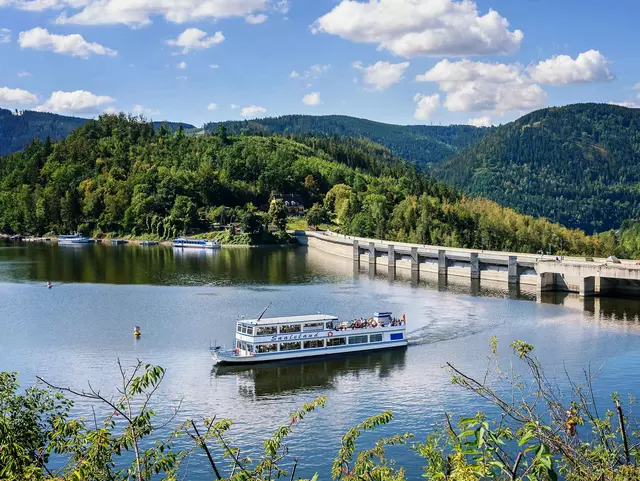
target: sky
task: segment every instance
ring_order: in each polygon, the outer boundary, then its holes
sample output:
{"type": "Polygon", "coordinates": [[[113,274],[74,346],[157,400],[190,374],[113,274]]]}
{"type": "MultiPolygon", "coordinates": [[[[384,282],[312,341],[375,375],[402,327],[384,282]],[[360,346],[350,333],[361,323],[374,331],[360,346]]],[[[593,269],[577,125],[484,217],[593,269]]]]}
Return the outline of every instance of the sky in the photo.
{"type": "Polygon", "coordinates": [[[456,124],[488,125],[506,123],[539,108],[581,102],[615,103],[640,109],[640,64],[637,60],[637,47],[640,43],[640,1],[616,0],[610,3],[585,0],[0,0],[0,107],[93,117],[105,112],[127,112],[155,120],[183,121],[199,126],[206,122],[294,114],[343,114],[391,123],[439,125],[456,124]]]}

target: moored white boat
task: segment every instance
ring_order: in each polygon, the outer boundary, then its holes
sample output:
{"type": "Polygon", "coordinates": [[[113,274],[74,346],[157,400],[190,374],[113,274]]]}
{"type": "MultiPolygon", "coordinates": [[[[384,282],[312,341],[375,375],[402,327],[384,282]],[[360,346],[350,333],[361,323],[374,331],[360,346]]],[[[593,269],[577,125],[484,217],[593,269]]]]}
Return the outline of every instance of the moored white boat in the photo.
{"type": "Polygon", "coordinates": [[[58,237],[58,245],[77,245],[90,244],[95,242],[94,239],[88,238],[83,236],[79,234],[74,234],[70,235],[62,235],[58,237]]]}
{"type": "Polygon", "coordinates": [[[212,249],[219,249],[220,245],[217,241],[213,240],[196,239],[178,238],[179,239],[174,239],[172,243],[173,247],[184,248],[189,248],[212,249]]]}
{"type": "Polygon", "coordinates": [[[367,352],[382,349],[403,347],[407,346],[405,318],[395,320],[390,312],[376,312],[372,318],[340,322],[336,316],[319,314],[315,315],[282,317],[276,318],[260,318],[252,320],[241,320],[237,322],[235,347],[229,350],[219,347],[212,347],[211,351],[216,362],[232,364],[253,363],[361,352],[367,352]]]}

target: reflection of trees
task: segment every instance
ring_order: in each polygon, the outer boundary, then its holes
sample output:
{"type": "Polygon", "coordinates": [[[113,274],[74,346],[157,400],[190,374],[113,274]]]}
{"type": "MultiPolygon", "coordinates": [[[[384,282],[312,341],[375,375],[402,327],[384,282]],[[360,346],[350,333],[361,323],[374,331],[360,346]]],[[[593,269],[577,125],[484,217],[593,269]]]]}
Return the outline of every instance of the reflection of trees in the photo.
{"type": "Polygon", "coordinates": [[[163,246],[143,247],[131,244],[126,246],[110,246],[98,244],[75,247],[65,247],[43,244],[30,244],[3,248],[0,252],[0,263],[5,265],[0,274],[0,280],[22,280],[62,282],[80,282],[126,284],[198,284],[235,282],[254,282],[280,284],[308,282],[318,276],[308,270],[303,249],[293,248],[224,248],[219,251],[191,249],[175,249],[163,246]]]}
{"type": "Polygon", "coordinates": [[[285,392],[294,392],[316,388],[332,388],[336,380],[343,377],[352,376],[356,377],[364,373],[374,373],[380,377],[386,377],[395,371],[404,369],[406,349],[398,348],[365,354],[360,353],[337,355],[321,359],[313,358],[306,360],[277,361],[268,363],[248,366],[236,365],[215,365],[212,370],[212,376],[236,376],[239,394],[251,398],[279,394],[285,392]]]}

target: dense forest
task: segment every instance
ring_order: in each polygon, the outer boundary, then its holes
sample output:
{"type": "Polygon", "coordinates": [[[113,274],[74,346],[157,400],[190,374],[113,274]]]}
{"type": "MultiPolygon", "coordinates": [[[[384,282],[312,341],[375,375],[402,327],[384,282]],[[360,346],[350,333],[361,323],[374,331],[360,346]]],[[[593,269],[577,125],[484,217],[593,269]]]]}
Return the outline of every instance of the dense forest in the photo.
{"type": "Polygon", "coordinates": [[[384,147],[362,139],[322,137],[307,137],[301,142],[277,136],[229,136],[222,125],[213,135],[189,137],[180,129],[174,133],[163,127],[154,132],[153,124],[122,115],[102,115],[98,120],[89,121],[59,143],[34,141],[23,151],[0,159],[0,231],[40,234],[47,232],[65,233],[77,230],[94,235],[109,233],[140,235],[151,234],[166,238],[198,229],[205,230],[214,222],[226,223],[235,217],[249,234],[259,234],[264,224],[268,203],[272,193],[299,193],[315,217],[328,216],[344,233],[442,245],[538,252],[557,252],[561,245],[566,253],[602,254],[613,250],[615,246],[547,221],[520,214],[483,199],[466,199],[421,171],[413,164],[395,157],[384,147]]]}
{"type": "Polygon", "coordinates": [[[432,172],[440,179],[462,189],[469,194],[487,197],[501,204],[535,216],[543,216],[567,226],[581,228],[590,233],[617,228],[625,219],[640,219],[640,110],[601,104],[577,104],[564,107],[539,110],[494,130],[472,147],[435,167],[432,172]]]}
{"type": "MultiPolygon", "coordinates": [[[[479,128],[466,125],[436,126],[413,125],[405,126],[381,123],[353,117],[336,115],[321,116],[301,115],[287,115],[282,117],[248,120],[223,122],[231,134],[275,134],[325,136],[344,136],[369,139],[388,148],[396,155],[414,162],[421,166],[434,164],[475,143],[493,129],[487,128],[479,128]]],[[[204,126],[205,131],[214,132],[218,123],[209,123],[204,126]]]]}
{"type": "MultiPolygon", "coordinates": [[[[44,141],[48,138],[57,141],[66,137],[74,129],[86,123],[87,119],[43,112],[29,111],[22,111],[18,112],[0,108],[0,156],[21,150],[34,139],[44,141]]],[[[181,124],[173,122],[153,122],[157,129],[162,123],[170,130],[177,130],[181,124]]],[[[194,129],[195,127],[189,124],[183,124],[185,129],[194,129]]]]}

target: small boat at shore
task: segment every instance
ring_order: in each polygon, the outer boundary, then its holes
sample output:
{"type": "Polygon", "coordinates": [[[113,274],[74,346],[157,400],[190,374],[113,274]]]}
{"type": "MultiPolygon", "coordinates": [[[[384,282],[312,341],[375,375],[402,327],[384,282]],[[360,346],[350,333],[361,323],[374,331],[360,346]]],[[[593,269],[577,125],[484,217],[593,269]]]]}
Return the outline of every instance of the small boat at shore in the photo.
{"type": "Polygon", "coordinates": [[[154,246],[158,245],[158,242],[154,241],[142,241],[138,244],[141,246],[154,246]]]}
{"type": "Polygon", "coordinates": [[[111,239],[110,241],[110,245],[123,245],[128,244],[128,241],[123,239],[111,239]]]}
{"type": "Polygon", "coordinates": [[[179,239],[174,239],[172,243],[173,247],[182,248],[188,248],[211,249],[218,249],[221,247],[219,243],[214,240],[197,239],[177,238],[179,239]]]}
{"type": "Polygon", "coordinates": [[[383,349],[406,347],[408,343],[406,336],[406,320],[404,315],[401,319],[392,318],[392,312],[376,312],[370,319],[356,319],[346,322],[340,322],[337,316],[323,314],[272,318],[259,318],[252,320],[241,320],[237,322],[235,347],[231,351],[220,347],[210,347],[215,362],[222,364],[246,364],[291,359],[300,359],[321,356],[340,355],[367,352],[383,349]]]}
{"type": "Polygon", "coordinates": [[[62,235],[58,237],[58,245],[82,245],[91,244],[95,242],[95,240],[87,237],[85,237],[79,234],[74,234],[70,235],[62,235]]]}

